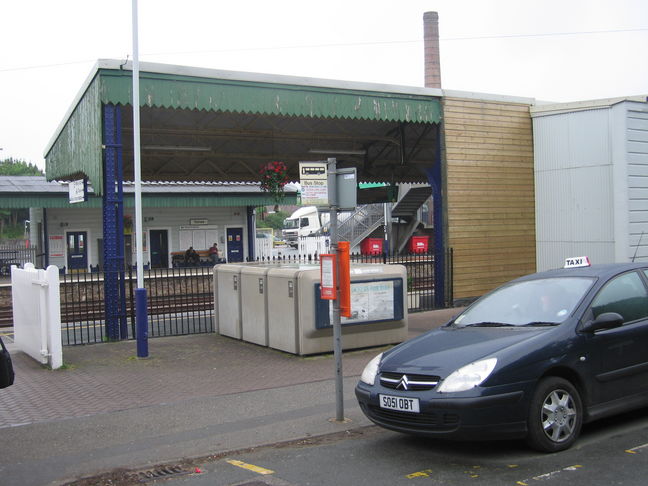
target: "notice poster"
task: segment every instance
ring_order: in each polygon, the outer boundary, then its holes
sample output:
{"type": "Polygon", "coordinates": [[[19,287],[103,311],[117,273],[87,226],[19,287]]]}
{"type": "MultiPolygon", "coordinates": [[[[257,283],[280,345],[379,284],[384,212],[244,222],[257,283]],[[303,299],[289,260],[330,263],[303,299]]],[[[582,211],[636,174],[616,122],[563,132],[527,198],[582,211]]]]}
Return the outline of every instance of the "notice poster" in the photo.
{"type": "Polygon", "coordinates": [[[347,318],[341,317],[342,324],[364,321],[394,320],[394,281],[377,281],[375,282],[351,283],[351,317],[347,318]]]}
{"type": "Polygon", "coordinates": [[[301,183],[301,201],[304,206],[312,205],[317,206],[328,206],[328,185],[326,180],[303,180],[301,183]]]}
{"type": "Polygon", "coordinates": [[[50,235],[49,238],[49,258],[56,257],[64,257],[65,255],[64,237],[61,235],[50,235]]]}
{"type": "MultiPolygon", "coordinates": [[[[403,319],[406,311],[404,307],[403,288],[403,278],[389,278],[389,279],[369,281],[359,281],[351,282],[351,318],[341,317],[340,321],[342,325],[359,325],[376,322],[395,321],[403,319]]],[[[323,329],[332,327],[332,311],[329,300],[321,299],[321,287],[319,283],[314,286],[316,305],[315,325],[316,329],[323,329]]]]}

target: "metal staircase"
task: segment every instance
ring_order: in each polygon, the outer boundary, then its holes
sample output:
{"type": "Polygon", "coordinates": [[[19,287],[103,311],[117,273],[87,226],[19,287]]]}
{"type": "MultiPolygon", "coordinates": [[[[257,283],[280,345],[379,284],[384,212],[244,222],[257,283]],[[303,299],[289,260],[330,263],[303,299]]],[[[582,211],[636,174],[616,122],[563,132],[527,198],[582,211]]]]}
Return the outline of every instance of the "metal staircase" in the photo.
{"type": "Polygon", "coordinates": [[[409,222],[413,219],[418,217],[418,210],[427,200],[432,194],[432,188],[429,186],[422,186],[418,187],[410,187],[408,191],[397,202],[392,209],[391,213],[392,217],[397,217],[409,222]]]}
{"type": "Polygon", "coordinates": [[[352,249],[362,241],[362,240],[370,235],[376,229],[384,224],[384,207],[382,203],[371,204],[360,206],[345,219],[338,223],[338,239],[341,241],[349,241],[352,249]]]}
{"type": "MultiPolygon", "coordinates": [[[[371,235],[376,229],[385,224],[385,211],[383,203],[358,206],[355,211],[348,213],[340,213],[338,221],[338,241],[349,241],[352,248],[360,244],[362,240],[371,235]]],[[[432,188],[427,186],[405,188],[406,192],[391,209],[391,218],[398,218],[407,225],[402,233],[396,246],[400,252],[416,229],[419,222],[419,209],[432,194],[432,188]]],[[[327,231],[328,225],[322,229],[327,231]]]]}
{"type": "Polygon", "coordinates": [[[418,186],[416,187],[410,187],[407,191],[398,201],[391,210],[391,214],[392,218],[398,218],[406,224],[399,236],[398,241],[396,241],[396,248],[400,254],[420,223],[419,214],[419,209],[427,200],[432,194],[432,188],[429,186],[418,186]]]}

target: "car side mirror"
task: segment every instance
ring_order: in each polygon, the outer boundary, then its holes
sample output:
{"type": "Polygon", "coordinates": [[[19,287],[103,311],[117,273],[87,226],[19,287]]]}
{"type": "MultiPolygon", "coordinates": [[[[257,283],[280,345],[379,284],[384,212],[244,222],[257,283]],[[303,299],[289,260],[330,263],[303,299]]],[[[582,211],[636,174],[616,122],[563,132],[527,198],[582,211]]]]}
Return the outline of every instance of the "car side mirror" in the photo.
{"type": "Polygon", "coordinates": [[[587,332],[593,333],[600,330],[611,329],[616,328],[622,326],[624,321],[623,317],[619,314],[615,312],[607,312],[601,314],[594,320],[587,323],[582,327],[582,331],[587,332]]]}

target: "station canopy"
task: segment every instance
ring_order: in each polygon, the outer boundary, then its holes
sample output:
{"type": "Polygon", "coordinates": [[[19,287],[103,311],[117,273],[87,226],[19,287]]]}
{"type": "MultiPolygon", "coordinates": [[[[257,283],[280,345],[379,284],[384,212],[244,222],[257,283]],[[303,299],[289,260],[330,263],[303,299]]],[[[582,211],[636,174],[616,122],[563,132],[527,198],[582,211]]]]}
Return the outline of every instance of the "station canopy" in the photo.
{"type": "MultiPolygon", "coordinates": [[[[223,182],[259,182],[259,170],[268,162],[281,161],[287,164],[291,181],[299,181],[298,162],[336,158],[340,167],[357,167],[360,182],[401,183],[428,183],[427,171],[439,158],[440,91],[431,89],[225,71],[158,64],[140,63],[141,178],[149,182],[179,182],[200,181],[223,182]]],[[[116,60],[101,60],[96,65],[46,148],[46,175],[48,180],[71,180],[87,177],[98,195],[103,192],[103,107],[109,105],[120,106],[124,180],[133,180],[132,66],[116,60]]]]}

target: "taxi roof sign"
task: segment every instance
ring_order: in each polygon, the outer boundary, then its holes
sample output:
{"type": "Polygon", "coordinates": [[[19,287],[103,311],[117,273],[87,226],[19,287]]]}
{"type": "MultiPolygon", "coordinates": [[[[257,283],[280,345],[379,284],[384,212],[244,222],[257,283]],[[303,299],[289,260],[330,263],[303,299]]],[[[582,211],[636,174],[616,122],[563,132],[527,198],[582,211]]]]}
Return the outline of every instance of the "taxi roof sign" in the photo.
{"type": "Polygon", "coordinates": [[[588,256],[582,256],[580,257],[576,257],[566,258],[565,263],[563,268],[571,268],[586,267],[591,266],[588,256]]]}

